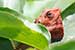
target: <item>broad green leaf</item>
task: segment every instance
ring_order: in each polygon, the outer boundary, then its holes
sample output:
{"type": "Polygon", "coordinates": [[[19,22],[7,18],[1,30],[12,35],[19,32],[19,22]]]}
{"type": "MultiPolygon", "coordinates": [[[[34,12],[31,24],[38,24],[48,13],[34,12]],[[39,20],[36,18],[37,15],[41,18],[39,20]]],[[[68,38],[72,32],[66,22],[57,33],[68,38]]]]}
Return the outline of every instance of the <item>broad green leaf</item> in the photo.
{"type": "Polygon", "coordinates": [[[2,37],[6,38],[20,42],[23,42],[21,43],[27,44],[42,50],[46,47],[48,47],[48,41],[44,35],[39,32],[36,31],[30,28],[29,28],[25,25],[24,24],[22,20],[21,22],[21,17],[18,17],[21,15],[14,15],[16,14],[11,12],[11,11],[16,12],[10,9],[4,8],[0,8],[0,37],[2,37]]]}
{"type": "Polygon", "coordinates": [[[62,17],[64,20],[66,16],[67,18],[67,16],[75,13],[75,2],[73,3],[65,9],[62,13],[62,17]]]}
{"type": "Polygon", "coordinates": [[[75,40],[71,40],[71,41],[60,44],[53,47],[52,48],[51,50],[75,50],[75,40]]]}
{"type": "Polygon", "coordinates": [[[13,48],[11,44],[10,40],[0,37],[0,50],[13,50],[13,48]]]}
{"type": "Polygon", "coordinates": [[[36,24],[28,22],[29,21],[24,21],[24,24],[28,27],[32,29],[37,31],[38,32],[43,33],[43,34],[47,39],[50,44],[51,40],[50,42],[51,39],[50,32],[46,29],[44,25],[40,24],[36,24]]]}

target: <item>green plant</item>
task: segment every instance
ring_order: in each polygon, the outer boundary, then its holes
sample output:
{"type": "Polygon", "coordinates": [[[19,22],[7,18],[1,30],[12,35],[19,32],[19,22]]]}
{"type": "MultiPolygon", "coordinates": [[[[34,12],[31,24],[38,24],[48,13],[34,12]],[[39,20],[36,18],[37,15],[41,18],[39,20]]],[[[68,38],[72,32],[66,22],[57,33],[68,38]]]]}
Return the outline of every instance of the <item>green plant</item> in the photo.
{"type": "MultiPolygon", "coordinates": [[[[3,44],[1,45],[0,43],[0,45],[1,47],[0,50],[13,50],[13,48],[11,44],[10,41],[17,41],[17,42],[20,42],[34,47],[40,49],[40,50],[47,50],[47,49],[50,50],[51,49],[51,50],[64,50],[63,48],[65,47],[63,47],[64,45],[61,45],[58,47],[59,44],[61,43],[63,44],[62,42],[56,44],[55,42],[53,45],[49,44],[50,41],[50,36],[49,33],[45,27],[41,25],[38,25],[33,23],[34,20],[35,20],[35,18],[37,18],[40,15],[41,11],[43,11],[43,9],[45,9],[45,8],[60,8],[61,9],[61,14],[63,19],[64,24],[66,25],[64,27],[65,27],[65,29],[67,28],[67,24],[65,23],[66,22],[66,17],[75,13],[75,1],[74,0],[69,0],[67,1],[67,0],[65,0],[63,1],[63,0],[50,0],[50,1],[41,1],[41,0],[40,1],[36,1],[36,0],[17,0],[13,2],[13,0],[12,0],[12,3],[9,4],[9,5],[7,4],[7,5],[4,5],[5,7],[3,7],[3,5],[0,7],[0,36],[1,38],[0,39],[3,39],[3,40],[0,40],[1,43],[3,42],[3,44]],[[4,47],[2,47],[2,45],[5,46],[5,45],[3,45],[5,43],[7,45],[9,44],[8,48],[6,47],[6,49],[4,49],[4,47]],[[15,5],[13,6],[13,3],[15,4],[15,5]],[[5,7],[8,7],[8,8],[5,8],[5,7]],[[18,3],[16,4],[16,2],[18,3]],[[5,42],[3,42],[4,40],[5,42]],[[52,48],[51,46],[53,46],[52,48]],[[9,40],[6,39],[9,39],[9,40]],[[38,6],[40,6],[38,7],[38,6]],[[24,9],[23,8],[24,7],[24,9]],[[20,8],[18,9],[18,8],[20,8]],[[34,26],[32,27],[32,26],[34,26]],[[7,38],[5,39],[5,38],[7,38]],[[9,41],[7,42],[7,41],[9,41]],[[61,46],[63,46],[61,47],[61,46]],[[58,48],[56,49],[56,48],[58,48]],[[15,2],[15,3],[14,2],[15,2]],[[11,9],[10,9],[11,8],[11,9]],[[47,37],[46,37],[47,36],[47,37]],[[50,45],[50,46],[49,45],[50,45]],[[49,49],[50,48],[50,49],[49,49]],[[59,49],[60,48],[60,49],[59,49]]],[[[72,43],[72,44],[75,44],[75,41],[68,43],[68,45],[65,45],[66,46],[70,45],[72,43]]],[[[67,30],[65,30],[65,32],[67,35],[70,35],[68,33],[67,30]]],[[[2,2],[2,0],[0,1],[3,4],[4,3],[5,4],[5,0],[2,2]]],[[[67,36],[64,37],[64,39],[68,38],[67,36]]],[[[74,46],[73,49],[69,49],[69,50],[74,50],[74,46]]],[[[72,27],[74,27],[75,28],[74,26],[75,24],[72,25],[72,27]]],[[[73,32],[73,34],[75,33],[74,31],[72,31],[73,32]]],[[[68,50],[68,49],[65,48],[65,50],[68,50]]],[[[63,40],[65,42],[66,40],[63,40]]],[[[74,21],[72,21],[74,23],[74,21]]],[[[72,45],[75,46],[75,45],[72,45]]],[[[72,47],[70,46],[72,48],[72,47]]],[[[9,3],[9,2],[8,2],[9,3]]],[[[69,22],[68,22],[69,23],[69,22]]],[[[71,23],[71,22],[70,22],[71,23]]],[[[69,28],[70,29],[70,28],[69,28]]]]}

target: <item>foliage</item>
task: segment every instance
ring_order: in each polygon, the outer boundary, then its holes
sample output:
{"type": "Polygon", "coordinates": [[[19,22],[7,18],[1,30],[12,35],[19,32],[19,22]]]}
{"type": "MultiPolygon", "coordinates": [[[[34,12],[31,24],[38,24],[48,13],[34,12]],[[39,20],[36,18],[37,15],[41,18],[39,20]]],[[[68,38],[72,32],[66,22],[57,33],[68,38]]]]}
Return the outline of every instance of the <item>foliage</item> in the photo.
{"type": "MultiPolygon", "coordinates": [[[[50,0],[46,1],[38,0],[40,1],[32,0],[17,0],[15,1],[11,0],[9,3],[9,0],[8,1],[8,2],[4,0],[1,0],[0,3],[1,3],[0,6],[0,36],[1,38],[0,43],[1,41],[0,46],[4,49],[1,49],[0,47],[0,50],[5,50],[4,47],[2,47],[2,45],[5,46],[8,44],[8,49],[6,46],[6,50],[13,50],[12,46],[10,46],[11,44],[10,45],[10,40],[12,40],[26,44],[32,46],[41,50],[47,50],[47,49],[49,50],[49,48],[52,50],[67,50],[65,49],[69,50],[73,50],[75,49],[74,47],[75,41],[70,42],[66,42],[67,38],[68,39],[67,35],[68,37],[68,33],[67,30],[71,28],[71,27],[75,28],[74,25],[74,24],[70,27],[68,27],[68,29],[67,28],[68,24],[67,26],[66,19],[68,18],[66,17],[75,13],[75,1],[73,0],[67,0],[69,1],[65,0],[64,1],[62,0],[50,0]],[[63,19],[65,31],[66,37],[65,35],[63,40],[61,40],[63,41],[56,44],[54,44],[53,47],[49,47],[53,45],[50,44],[49,45],[50,41],[50,34],[46,28],[42,25],[39,24],[39,25],[33,23],[35,19],[36,18],[37,18],[44,9],[45,9],[48,8],[60,8],[61,10],[61,14],[63,19]],[[2,41],[6,41],[4,42],[2,44],[2,41]],[[61,43],[62,45],[59,44],[61,43]],[[10,3],[11,2],[13,3],[10,3]],[[7,4],[8,3],[10,4],[7,4]],[[5,8],[6,7],[8,8],[5,8]],[[67,43],[64,43],[65,42],[67,43]],[[59,45],[61,46],[58,46],[59,45]]],[[[75,23],[73,22],[75,21],[72,21],[67,23],[70,25],[71,22],[75,23]]],[[[69,32],[69,33],[73,31],[72,30],[70,31],[69,32]]],[[[75,32],[71,33],[74,34],[75,32]]],[[[67,20],[68,21],[69,21],[69,19],[67,20]]]]}

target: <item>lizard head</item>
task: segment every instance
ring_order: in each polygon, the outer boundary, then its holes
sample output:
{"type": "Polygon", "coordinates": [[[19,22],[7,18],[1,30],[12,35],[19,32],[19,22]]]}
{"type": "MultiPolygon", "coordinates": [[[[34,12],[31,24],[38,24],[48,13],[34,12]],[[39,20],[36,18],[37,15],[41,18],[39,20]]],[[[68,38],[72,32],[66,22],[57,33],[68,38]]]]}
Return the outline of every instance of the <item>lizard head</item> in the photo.
{"type": "Polygon", "coordinates": [[[36,19],[35,23],[40,23],[46,26],[49,26],[54,24],[60,15],[60,13],[59,9],[48,9],[44,10],[40,16],[36,19]]]}
{"type": "Polygon", "coordinates": [[[46,26],[46,28],[50,31],[51,35],[51,42],[53,42],[60,41],[63,37],[63,33],[64,35],[63,31],[64,33],[63,28],[62,20],[61,16],[60,9],[56,8],[52,9],[47,9],[42,12],[40,16],[36,19],[35,18],[35,23],[40,23],[46,26]]]}

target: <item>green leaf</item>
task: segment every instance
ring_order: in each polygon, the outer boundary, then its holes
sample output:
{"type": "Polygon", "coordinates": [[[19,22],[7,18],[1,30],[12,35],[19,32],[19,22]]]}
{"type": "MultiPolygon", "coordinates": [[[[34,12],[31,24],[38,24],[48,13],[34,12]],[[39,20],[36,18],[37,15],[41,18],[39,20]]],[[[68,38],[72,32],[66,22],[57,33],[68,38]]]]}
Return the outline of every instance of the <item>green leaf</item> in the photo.
{"type": "Polygon", "coordinates": [[[24,24],[28,27],[38,32],[43,33],[43,34],[47,39],[50,44],[51,41],[51,37],[50,33],[46,28],[45,26],[41,24],[37,24],[31,23],[28,21],[24,21],[24,24]]]}
{"type": "Polygon", "coordinates": [[[6,38],[20,42],[22,42],[22,43],[30,45],[39,49],[45,49],[43,48],[48,47],[48,41],[45,36],[41,34],[41,33],[31,29],[32,28],[29,28],[25,25],[24,24],[22,20],[21,19],[23,18],[19,17],[21,15],[16,15],[17,13],[16,14],[13,12],[16,12],[12,10],[7,8],[0,8],[0,37],[2,37],[6,38]]]}
{"type": "Polygon", "coordinates": [[[13,50],[13,48],[11,44],[10,40],[0,37],[0,50],[13,50]]]}
{"type": "Polygon", "coordinates": [[[69,15],[74,14],[75,12],[75,2],[73,3],[65,9],[62,13],[62,17],[63,19],[69,15]]]}
{"type": "Polygon", "coordinates": [[[53,47],[52,50],[75,50],[75,40],[71,40],[71,41],[60,44],[53,47]]]}

